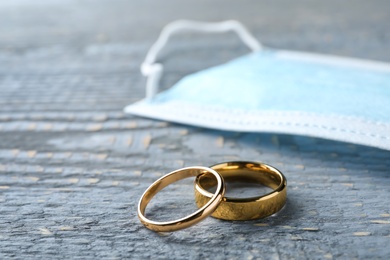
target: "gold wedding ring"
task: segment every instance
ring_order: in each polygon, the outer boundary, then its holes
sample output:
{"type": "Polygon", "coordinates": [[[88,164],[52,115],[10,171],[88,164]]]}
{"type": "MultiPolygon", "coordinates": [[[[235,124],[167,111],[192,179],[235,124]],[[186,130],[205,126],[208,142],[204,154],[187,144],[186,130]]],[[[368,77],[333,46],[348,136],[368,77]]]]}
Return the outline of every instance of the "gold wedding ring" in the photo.
{"type": "MultiPolygon", "coordinates": [[[[225,181],[240,181],[252,183],[255,182],[273,189],[270,193],[261,196],[246,198],[240,198],[224,197],[217,209],[213,212],[212,216],[216,218],[227,220],[248,220],[266,217],[271,215],[277,212],[285,205],[286,199],[287,181],[283,174],[278,170],[273,167],[266,164],[254,162],[235,161],[213,165],[210,168],[217,171],[222,176],[225,181]]],[[[204,207],[213,195],[213,194],[206,190],[217,185],[215,181],[208,173],[202,175],[198,175],[195,181],[195,196],[197,207],[204,207]]]]}
{"type": "Polygon", "coordinates": [[[156,181],[145,191],[140,200],[138,206],[138,216],[141,222],[149,229],[160,232],[165,232],[174,231],[188,227],[197,223],[213,213],[220,203],[221,202],[225,192],[225,186],[223,178],[216,171],[206,167],[187,167],[172,172],[162,177],[156,181]],[[183,218],[171,221],[163,222],[152,221],[145,217],[145,210],[147,205],[154,196],[165,187],[172,183],[188,177],[203,175],[204,173],[208,176],[213,175],[214,184],[216,187],[215,195],[210,193],[210,195],[202,206],[198,205],[200,209],[193,213],[183,218]]]}

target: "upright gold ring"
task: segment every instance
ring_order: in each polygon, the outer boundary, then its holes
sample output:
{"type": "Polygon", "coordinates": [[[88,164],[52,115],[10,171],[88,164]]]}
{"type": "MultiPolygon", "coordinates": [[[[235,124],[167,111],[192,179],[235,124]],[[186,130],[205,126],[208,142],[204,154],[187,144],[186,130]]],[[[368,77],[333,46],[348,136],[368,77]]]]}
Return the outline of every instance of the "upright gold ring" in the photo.
{"type": "MultiPolygon", "coordinates": [[[[211,216],[219,219],[230,220],[248,220],[266,217],[275,213],[282,209],[286,202],[287,188],[287,182],[285,177],[280,171],[273,167],[263,163],[239,161],[234,161],[214,165],[210,167],[220,173],[225,181],[231,181],[256,182],[273,189],[273,191],[267,194],[255,197],[245,198],[240,198],[224,197],[221,203],[211,216]]],[[[206,190],[216,185],[215,181],[211,178],[209,174],[204,174],[198,176],[195,180],[195,199],[198,207],[203,207],[210,199],[213,194],[206,190]]]]}
{"type": "Polygon", "coordinates": [[[138,205],[138,216],[141,222],[149,229],[160,232],[167,232],[179,230],[193,225],[199,222],[208,216],[212,214],[221,202],[225,192],[225,185],[223,179],[219,173],[212,169],[205,167],[195,166],[197,167],[189,167],[180,169],[172,172],[160,178],[151,185],[143,194],[138,205]],[[207,174],[208,176],[213,175],[214,185],[216,184],[216,190],[215,194],[211,194],[207,201],[203,205],[199,207],[200,209],[193,213],[183,218],[171,221],[163,222],[152,221],[145,217],[145,210],[147,205],[154,196],[165,187],[172,183],[188,177],[203,175],[203,174],[207,174]]]}

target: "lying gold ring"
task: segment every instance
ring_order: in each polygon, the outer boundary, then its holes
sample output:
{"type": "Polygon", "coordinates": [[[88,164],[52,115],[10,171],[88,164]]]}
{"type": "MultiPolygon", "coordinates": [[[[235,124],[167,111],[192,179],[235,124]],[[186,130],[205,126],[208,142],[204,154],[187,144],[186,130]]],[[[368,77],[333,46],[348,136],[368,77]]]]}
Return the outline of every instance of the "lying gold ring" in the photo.
{"type": "Polygon", "coordinates": [[[206,167],[189,167],[180,169],[172,172],[162,177],[149,186],[140,199],[138,206],[138,216],[141,222],[149,229],[160,232],[165,232],[174,231],[188,227],[197,223],[210,215],[219,205],[225,192],[225,186],[223,178],[216,171],[206,167]],[[171,221],[161,222],[153,221],[148,219],[144,216],[146,207],[152,198],[162,189],[172,183],[188,177],[202,175],[206,173],[209,177],[211,173],[216,178],[209,178],[213,179],[217,186],[215,194],[210,194],[209,200],[199,207],[200,209],[193,213],[183,218],[171,221]]]}
{"type": "MultiPolygon", "coordinates": [[[[262,196],[246,198],[238,198],[224,197],[221,203],[212,215],[213,217],[226,220],[248,220],[266,217],[271,215],[277,212],[285,205],[286,199],[287,181],[283,174],[278,170],[273,167],[262,163],[252,162],[235,161],[225,163],[217,164],[210,167],[218,172],[227,181],[241,181],[253,183],[254,182],[262,184],[273,189],[273,191],[262,196]]],[[[216,185],[212,178],[211,179],[209,174],[198,175],[195,181],[195,198],[197,206],[201,207],[209,201],[212,194],[206,190],[216,185]]]]}

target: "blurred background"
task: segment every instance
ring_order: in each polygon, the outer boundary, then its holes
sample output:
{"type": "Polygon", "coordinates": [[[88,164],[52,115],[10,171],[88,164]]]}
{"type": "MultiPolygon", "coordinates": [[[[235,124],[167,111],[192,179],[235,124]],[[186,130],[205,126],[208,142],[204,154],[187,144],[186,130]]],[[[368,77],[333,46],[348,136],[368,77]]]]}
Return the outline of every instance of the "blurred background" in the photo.
{"type": "Polygon", "coordinates": [[[354,0],[343,2],[332,0],[328,1],[302,0],[292,2],[287,0],[237,1],[227,0],[201,1],[180,1],[168,0],[163,2],[150,0],[139,1],[119,0],[110,1],[102,0],[42,0],[38,1],[14,0],[14,1],[0,1],[1,26],[0,31],[1,35],[0,42],[2,50],[12,53],[23,53],[33,47],[61,47],[79,52],[88,46],[98,44],[130,44],[132,48],[148,47],[156,38],[164,25],[176,19],[191,19],[205,21],[219,21],[229,19],[237,19],[245,25],[268,47],[328,53],[381,60],[390,60],[390,53],[384,54],[381,50],[389,47],[389,2],[385,0],[366,1],[354,0]]]}
{"type": "MultiPolygon", "coordinates": [[[[33,71],[46,70],[56,70],[59,65],[61,69],[74,70],[83,63],[109,68],[109,62],[115,61],[110,70],[133,73],[131,87],[128,81],[124,83],[123,88],[131,92],[118,101],[121,106],[143,97],[143,88],[144,82],[139,72],[139,67],[148,49],[157,38],[163,26],[172,21],[179,19],[190,19],[204,21],[217,21],[236,19],[240,21],[267,47],[315,52],[386,61],[390,61],[390,33],[388,29],[390,4],[387,0],[379,0],[371,1],[355,0],[344,2],[333,0],[328,1],[302,0],[292,2],[285,0],[267,1],[224,1],[220,0],[208,1],[154,1],[150,0],[140,1],[117,0],[113,1],[99,0],[42,0],[38,1],[17,0],[13,1],[0,1],[0,60],[2,67],[12,71],[27,68],[33,71]]],[[[163,87],[169,87],[184,75],[231,59],[249,51],[231,34],[213,35],[183,34],[172,39],[161,58],[167,72],[162,80],[163,87]]]]}

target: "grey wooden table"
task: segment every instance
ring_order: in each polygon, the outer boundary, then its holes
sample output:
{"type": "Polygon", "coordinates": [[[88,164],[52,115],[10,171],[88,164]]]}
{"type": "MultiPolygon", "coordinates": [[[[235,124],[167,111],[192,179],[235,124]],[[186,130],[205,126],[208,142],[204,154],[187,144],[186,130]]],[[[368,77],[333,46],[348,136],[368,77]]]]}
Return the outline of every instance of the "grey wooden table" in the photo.
{"type": "MultiPolygon", "coordinates": [[[[28,1],[0,1],[0,258],[37,259],[75,258],[140,259],[388,259],[390,255],[390,191],[389,186],[390,151],[308,137],[262,133],[239,133],[216,131],[123,115],[122,107],[143,97],[145,82],[137,69],[164,24],[179,18],[215,21],[234,18],[242,21],[266,46],[390,61],[389,1],[311,1],[307,0],[249,1],[109,1],[98,0],[28,1]],[[284,172],[288,180],[288,205],[276,216],[254,221],[232,222],[209,218],[194,227],[173,233],[156,233],[143,228],[136,215],[136,204],[143,191],[159,176],[184,166],[212,164],[230,160],[254,160],[269,163],[284,172]]],[[[166,89],[185,74],[226,61],[247,51],[232,34],[213,36],[187,35],[175,37],[161,59],[167,65],[163,83],[166,89]]],[[[158,220],[186,214],[194,209],[192,183],[186,182],[172,187],[158,196],[149,213],[158,220]]]]}

